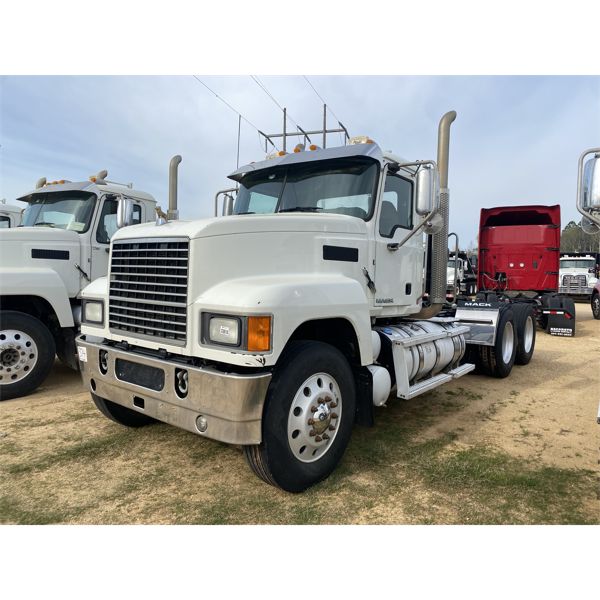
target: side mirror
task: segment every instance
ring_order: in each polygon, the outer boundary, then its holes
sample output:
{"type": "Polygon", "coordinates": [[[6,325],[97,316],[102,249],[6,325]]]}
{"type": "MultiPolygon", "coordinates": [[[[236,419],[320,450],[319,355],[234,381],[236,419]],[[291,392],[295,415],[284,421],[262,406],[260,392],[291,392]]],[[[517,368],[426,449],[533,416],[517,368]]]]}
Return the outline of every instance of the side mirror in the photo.
{"type": "Polygon", "coordinates": [[[583,173],[583,180],[581,204],[584,210],[596,209],[600,209],[600,164],[599,162],[600,156],[596,155],[585,163],[583,173]]]}
{"type": "Polygon", "coordinates": [[[224,216],[229,216],[229,215],[233,214],[234,203],[234,199],[232,195],[228,194],[224,195],[222,214],[224,216]]]}
{"type": "Polygon", "coordinates": [[[120,228],[128,226],[132,224],[133,220],[133,201],[129,198],[123,197],[125,196],[120,196],[118,203],[117,210],[117,227],[120,228]]]}
{"type": "Polygon", "coordinates": [[[416,211],[418,215],[425,216],[437,209],[439,204],[438,193],[438,174],[437,169],[431,168],[420,168],[416,175],[416,211]]]}

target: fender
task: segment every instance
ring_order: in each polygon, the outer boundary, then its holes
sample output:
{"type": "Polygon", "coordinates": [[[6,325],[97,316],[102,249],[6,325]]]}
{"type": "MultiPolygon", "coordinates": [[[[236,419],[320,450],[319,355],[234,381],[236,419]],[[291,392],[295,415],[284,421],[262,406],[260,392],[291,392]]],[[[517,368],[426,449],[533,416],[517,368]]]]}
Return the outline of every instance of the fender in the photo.
{"type": "Polygon", "coordinates": [[[43,298],[48,302],[55,312],[61,327],[73,327],[74,323],[69,296],[61,278],[53,269],[39,268],[41,269],[31,268],[24,269],[7,267],[2,269],[1,275],[2,279],[2,296],[29,296],[43,298]]]}
{"type": "MultiPolygon", "coordinates": [[[[272,353],[265,355],[265,366],[274,365],[294,331],[304,322],[332,318],[344,318],[353,326],[358,341],[361,365],[370,365],[373,361],[373,354],[369,305],[364,289],[358,281],[347,276],[334,274],[309,274],[301,274],[239,278],[222,282],[209,289],[195,300],[193,312],[197,314],[201,311],[239,315],[268,314],[273,316],[272,353]]],[[[224,361],[224,355],[231,352],[217,351],[220,358],[211,352],[216,348],[211,348],[210,358],[224,361]]],[[[208,358],[207,347],[199,347],[200,355],[208,358]]]]}

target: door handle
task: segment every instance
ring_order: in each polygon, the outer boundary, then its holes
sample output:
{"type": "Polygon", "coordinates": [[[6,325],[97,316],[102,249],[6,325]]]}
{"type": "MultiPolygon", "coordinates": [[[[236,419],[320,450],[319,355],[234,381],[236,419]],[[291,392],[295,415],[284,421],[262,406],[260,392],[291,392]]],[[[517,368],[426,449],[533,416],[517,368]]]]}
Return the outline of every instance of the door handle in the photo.
{"type": "Polygon", "coordinates": [[[390,251],[396,251],[399,249],[400,245],[399,243],[388,243],[387,245],[387,249],[390,251]]]}

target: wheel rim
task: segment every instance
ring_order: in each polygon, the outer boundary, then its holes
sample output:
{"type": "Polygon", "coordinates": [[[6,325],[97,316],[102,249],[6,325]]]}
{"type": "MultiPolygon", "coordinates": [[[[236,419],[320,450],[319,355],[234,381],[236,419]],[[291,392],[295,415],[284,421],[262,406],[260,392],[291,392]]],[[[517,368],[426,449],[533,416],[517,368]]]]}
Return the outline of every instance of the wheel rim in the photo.
{"type": "Polygon", "coordinates": [[[504,363],[507,364],[509,363],[512,357],[514,345],[514,331],[512,322],[508,321],[505,325],[502,344],[502,355],[504,363]]]}
{"type": "Polygon", "coordinates": [[[324,456],[331,447],[338,432],[342,411],[341,394],[339,386],[336,381],[331,375],[324,373],[317,373],[305,380],[296,393],[292,402],[288,418],[288,443],[295,458],[302,462],[309,463],[318,460],[324,456]]]}
{"type": "Polygon", "coordinates": [[[534,326],[533,317],[530,315],[526,318],[524,331],[523,336],[523,346],[526,353],[529,353],[531,349],[533,344],[534,326]]]}
{"type": "Polygon", "coordinates": [[[34,340],[27,334],[18,330],[0,330],[0,385],[4,385],[13,384],[22,380],[32,372],[38,360],[38,350],[34,340]]]}

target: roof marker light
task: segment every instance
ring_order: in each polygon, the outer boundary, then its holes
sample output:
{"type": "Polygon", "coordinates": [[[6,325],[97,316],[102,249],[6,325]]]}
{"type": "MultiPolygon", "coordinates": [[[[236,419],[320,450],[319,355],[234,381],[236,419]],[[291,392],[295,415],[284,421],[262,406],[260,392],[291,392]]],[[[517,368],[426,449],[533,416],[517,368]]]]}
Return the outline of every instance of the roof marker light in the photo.
{"type": "Polygon", "coordinates": [[[304,151],[305,149],[305,145],[300,143],[296,145],[293,150],[294,153],[299,153],[304,151]]]}
{"type": "Polygon", "coordinates": [[[320,149],[316,144],[312,144],[309,146],[309,150],[311,151],[314,151],[320,149]]]}
{"type": "Polygon", "coordinates": [[[355,136],[350,139],[348,143],[349,145],[364,144],[371,144],[376,143],[370,137],[366,136],[355,136]]]}

